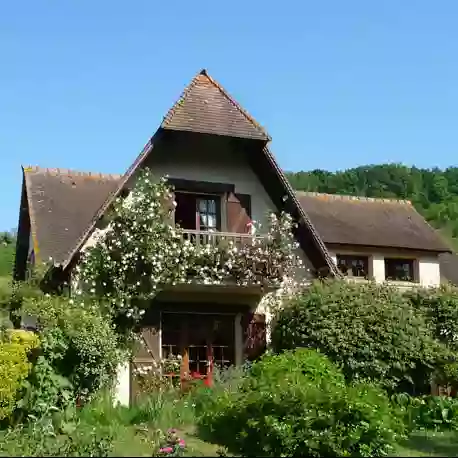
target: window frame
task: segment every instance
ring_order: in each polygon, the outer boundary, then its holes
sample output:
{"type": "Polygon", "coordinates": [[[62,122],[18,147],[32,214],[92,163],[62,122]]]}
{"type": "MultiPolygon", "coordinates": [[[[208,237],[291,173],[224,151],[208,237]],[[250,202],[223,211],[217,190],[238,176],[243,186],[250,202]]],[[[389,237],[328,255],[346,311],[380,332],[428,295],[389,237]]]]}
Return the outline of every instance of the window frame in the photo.
{"type": "Polygon", "coordinates": [[[408,258],[398,257],[392,256],[394,257],[384,257],[385,281],[392,282],[418,283],[419,279],[418,280],[417,265],[417,260],[414,258],[408,258]],[[409,265],[410,271],[410,279],[406,278],[405,276],[401,278],[395,278],[389,275],[388,263],[395,262],[399,264],[409,265]]]}
{"type": "MultiPolygon", "coordinates": [[[[193,202],[194,208],[193,210],[194,214],[194,225],[195,229],[189,229],[183,228],[186,230],[194,230],[200,232],[221,232],[221,226],[223,217],[222,212],[222,204],[223,196],[216,194],[197,193],[188,191],[176,191],[175,194],[185,194],[191,196],[193,202]],[[202,225],[200,215],[200,201],[211,201],[212,199],[215,203],[215,213],[206,213],[216,216],[216,227],[212,230],[205,229],[201,229],[202,225]]],[[[177,223],[177,209],[174,212],[174,222],[177,223]]]]}
{"type": "Polygon", "coordinates": [[[369,255],[361,254],[343,254],[336,253],[336,263],[337,267],[342,274],[347,278],[365,279],[369,279],[370,275],[370,259],[371,259],[369,255]],[[340,261],[363,261],[363,266],[365,274],[363,275],[353,275],[353,270],[357,267],[352,264],[352,275],[349,275],[342,271],[339,266],[342,264],[340,261]]]}
{"type": "Polygon", "coordinates": [[[211,194],[199,194],[195,195],[196,209],[196,230],[204,232],[210,232],[214,231],[219,232],[221,231],[221,197],[217,195],[211,194]],[[215,217],[215,227],[208,226],[208,216],[212,216],[215,217]],[[215,209],[214,213],[209,211],[209,201],[214,201],[215,209]],[[201,215],[207,215],[207,225],[202,225],[201,215]],[[206,213],[201,212],[201,202],[206,202],[206,213]]]}

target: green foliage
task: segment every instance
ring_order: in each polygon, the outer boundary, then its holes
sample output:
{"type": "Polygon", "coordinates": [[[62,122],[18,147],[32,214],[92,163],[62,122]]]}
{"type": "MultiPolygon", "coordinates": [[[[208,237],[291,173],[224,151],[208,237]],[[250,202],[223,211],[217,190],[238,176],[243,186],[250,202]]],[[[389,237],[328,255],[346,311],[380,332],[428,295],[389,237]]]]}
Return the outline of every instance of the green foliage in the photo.
{"type": "Polygon", "coordinates": [[[407,293],[407,296],[416,309],[425,316],[432,329],[435,338],[446,346],[451,351],[454,356],[450,361],[446,361],[444,365],[438,368],[435,378],[437,382],[443,385],[448,385],[458,391],[458,363],[457,359],[458,353],[458,288],[450,285],[443,285],[438,288],[418,289],[407,293]]]}
{"type": "Polygon", "coordinates": [[[31,363],[29,362],[28,355],[30,351],[38,347],[39,343],[37,336],[30,332],[11,330],[3,334],[2,340],[0,343],[0,421],[8,418],[14,412],[23,383],[27,377],[31,368],[31,363]]]}
{"type": "Polygon", "coordinates": [[[316,281],[305,291],[295,297],[277,314],[272,332],[272,344],[276,351],[301,347],[315,348],[327,355],[332,361],[339,364],[348,380],[371,380],[381,384],[388,390],[421,394],[429,391],[430,379],[435,369],[448,359],[449,353],[445,347],[435,339],[431,330],[423,315],[410,302],[403,294],[396,289],[374,284],[353,284],[342,281],[316,281]]]}
{"type": "Polygon", "coordinates": [[[455,246],[458,247],[457,237],[458,233],[458,167],[450,167],[444,170],[436,169],[424,169],[396,164],[382,164],[380,165],[367,165],[342,171],[332,172],[317,170],[306,172],[288,173],[287,175],[294,189],[309,191],[377,197],[410,199],[423,216],[436,227],[444,229],[446,233],[454,238],[455,246]]]}
{"type": "Polygon", "coordinates": [[[448,285],[443,285],[438,288],[418,289],[411,291],[407,295],[412,303],[419,311],[425,315],[432,326],[435,337],[441,341],[454,351],[458,351],[458,288],[448,285]]]}
{"type": "MultiPolygon", "coordinates": [[[[84,399],[91,396],[102,387],[111,385],[117,366],[121,359],[122,355],[118,348],[118,338],[108,317],[103,314],[97,304],[80,303],[76,304],[73,300],[62,296],[57,297],[43,295],[38,298],[29,298],[24,300],[22,311],[27,314],[37,318],[38,327],[42,342],[42,352],[35,368],[34,376],[31,380],[31,391],[39,389],[39,384],[45,391],[49,389],[40,402],[63,396],[68,386],[63,382],[62,377],[68,380],[73,387],[75,395],[79,398],[84,399]],[[47,378],[49,384],[46,390],[42,387],[47,378]],[[52,371],[55,375],[51,376],[52,371]]],[[[31,394],[31,399],[38,394],[31,394]]]]}
{"type": "MultiPolygon", "coordinates": [[[[33,367],[30,375],[23,385],[24,389],[23,395],[18,405],[24,415],[42,418],[55,409],[64,409],[75,401],[72,385],[68,379],[58,374],[48,359],[44,355],[39,355],[33,367]]],[[[45,335],[43,343],[50,337],[45,335]]]]}
{"type": "Polygon", "coordinates": [[[109,428],[100,428],[89,427],[77,421],[62,423],[58,425],[49,417],[45,417],[34,422],[19,426],[15,428],[0,432],[0,456],[30,456],[37,457],[50,456],[107,457],[113,448],[113,434],[109,428]]]}
{"type": "Polygon", "coordinates": [[[397,395],[396,402],[403,412],[406,423],[410,430],[428,429],[429,430],[454,430],[458,429],[458,398],[442,396],[432,396],[428,395],[417,397],[412,397],[405,395],[397,395]]]}
{"type": "Polygon", "coordinates": [[[202,434],[227,448],[232,453],[244,456],[379,456],[386,454],[403,430],[402,421],[396,416],[386,395],[380,388],[366,384],[347,386],[343,375],[326,357],[312,350],[301,349],[277,355],[267,355],[254,364],[237,389],[220,392],[207,399],[207,408],[202,412],[199,422],[202,434]]]}
{"type": "Polygon", "coordinates": [[[13,271],[15,250],[16,246],[16,236],[14,232],[0,232],[0,277],[6,277],[11,278],[13,271]]]}

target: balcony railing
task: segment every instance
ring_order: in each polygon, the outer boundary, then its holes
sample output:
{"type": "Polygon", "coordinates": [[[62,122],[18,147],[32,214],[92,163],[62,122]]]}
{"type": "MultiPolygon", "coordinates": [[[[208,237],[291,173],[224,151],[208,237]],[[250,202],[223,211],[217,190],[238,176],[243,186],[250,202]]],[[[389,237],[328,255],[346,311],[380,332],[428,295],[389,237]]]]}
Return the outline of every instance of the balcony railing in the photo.
{"type": "Polygon", "coordinates": [[[183,230],[183,239],[191,241],[194,245],[206,245],[208,244],[214,246],[225,243],[229,244],[231,241],[235,246],[239,247],[253,244],[254,241],[265,237],[262,235],[256,235],[241,233],[234,233],[214,231],[186,230],[183,230]]]}

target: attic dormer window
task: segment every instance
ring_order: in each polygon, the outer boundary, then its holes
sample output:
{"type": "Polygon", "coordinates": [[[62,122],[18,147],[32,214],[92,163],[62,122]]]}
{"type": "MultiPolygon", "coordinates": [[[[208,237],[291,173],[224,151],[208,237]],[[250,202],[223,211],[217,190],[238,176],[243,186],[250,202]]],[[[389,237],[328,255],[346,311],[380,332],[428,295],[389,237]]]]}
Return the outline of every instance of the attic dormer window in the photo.
{"type": "Polygon", "coordinates": [[[352,255],[337,255],[337,265],[340,271],[344,276],[353,277],[368,278],[368,256],[352,255]]]}

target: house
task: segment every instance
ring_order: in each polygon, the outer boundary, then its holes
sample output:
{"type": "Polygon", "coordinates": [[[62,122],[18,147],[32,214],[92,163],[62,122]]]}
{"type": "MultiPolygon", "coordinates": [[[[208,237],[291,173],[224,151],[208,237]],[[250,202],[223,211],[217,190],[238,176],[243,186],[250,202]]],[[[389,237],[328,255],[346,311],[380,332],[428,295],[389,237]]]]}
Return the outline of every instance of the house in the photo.
{"type": "Polygon", "coordinates": [[[437,286],[441,283],[441,267],[444,258],[451,250],[441,239],[436,232],[415,209],[409,201],[312,193],[298,192],[299,201],[326,246],[334,262],[345,276],[358,280],[370,278],[380,283],[387,282],[402,287],[409,287],[417,284],[424,287],[437,286]]]}
{"type": "MultiPolygon", "coordinates": [[[[435,285],[439,283],[438,253],[450,251],[434,231],[408,203],[365,200],[294,192],[269,149],[270,135],[204,70],[196,75],[164,118],[156,132],[124,175],[108,175],[78,172],[62,169],[24,168],[16,254],[15,275],[17,279],[25,279],[29,263],[52,258],[55,264],[49,274],[56,282],[69,281],[80,252],[93,242],[92,235],[115,198],[125,195],[143,167],[147,167],[157,176],[167,176],[175,191],[175,219],[190,235],[210,233],[214,236],[240,237],[248,233],[248,224],[252,219],[264,223],[268,212],[287,211],[298,224],[294,231],[305,267],[299,274],[307,281],[317,275],[341,276],[338,266],[352,277],[373,277],[378,281],[401,281],[405,284],[435,285]]],[[[239,364],[246,358],[256,357],[265,347],[268,331],[269,312],[265,305],[266,289],[252,286],[191,284],[167,288],[158,295],[142,324],[143,345],[139,348],[133,364],[137,368],[150,365],[167,354],[180,352],[182,356],[181,372],[209,373],[209,357],[218,365],[239,364]]],[[[134,390],[131,369],[127,366],[120,369],[118,395],[121,402],[128,402],[134,390]]]]}

